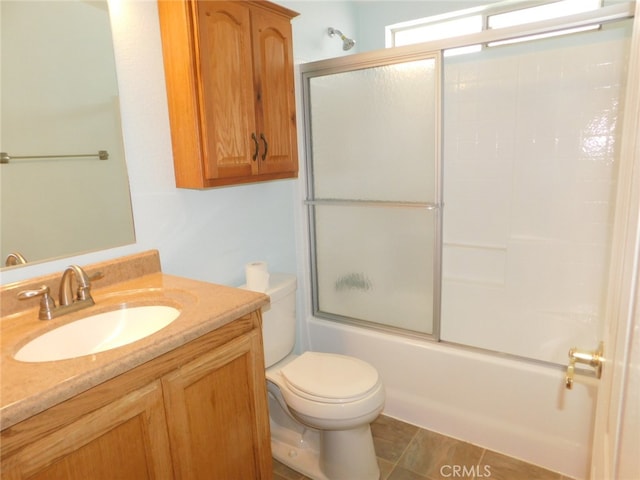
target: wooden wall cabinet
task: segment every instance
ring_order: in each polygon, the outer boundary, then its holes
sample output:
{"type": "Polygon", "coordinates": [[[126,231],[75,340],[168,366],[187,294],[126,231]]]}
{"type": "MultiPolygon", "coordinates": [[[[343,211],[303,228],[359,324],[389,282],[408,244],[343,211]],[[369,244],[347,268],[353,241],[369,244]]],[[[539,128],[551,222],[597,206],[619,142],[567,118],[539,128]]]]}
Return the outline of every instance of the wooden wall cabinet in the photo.
{"type": "Polygon", "coordinates": [[[158,0],[176,180],[177,187],[201,188],[296,177],[298,172],[295,97],[294,89],[291,20],[297,13],[266,1],[158,0]]]}
{"type": "Polygon", "coordinates": [[[110,480],[114,478],[149,479],[267,479],[272,477],[270,438],[259,315],[255,312],[192,342],[3,431],[2,436],[2,479],[63,480],[110,480]]]}

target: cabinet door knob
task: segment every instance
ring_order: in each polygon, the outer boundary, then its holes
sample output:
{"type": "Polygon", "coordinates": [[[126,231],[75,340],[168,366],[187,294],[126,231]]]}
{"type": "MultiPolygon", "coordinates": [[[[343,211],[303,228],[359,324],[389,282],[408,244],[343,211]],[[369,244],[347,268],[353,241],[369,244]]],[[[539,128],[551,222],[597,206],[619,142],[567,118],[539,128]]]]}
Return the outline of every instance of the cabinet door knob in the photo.
{"type": "Polygon", "coordinates": [[[253,161],[256,161],[258,154],[259,150],[259,146],[257,138],[255,133],[252,133],[251,137],[254,142],[255,149],[252,158],[253,161]]]}
{"type": "Polygon", "coordinates": [[[263,161],[266,159],[268,151],[268,144],[264,135],[261,132],[260,137],[264,144],[264,151],[262,155],[262,159],[263,161]]]}

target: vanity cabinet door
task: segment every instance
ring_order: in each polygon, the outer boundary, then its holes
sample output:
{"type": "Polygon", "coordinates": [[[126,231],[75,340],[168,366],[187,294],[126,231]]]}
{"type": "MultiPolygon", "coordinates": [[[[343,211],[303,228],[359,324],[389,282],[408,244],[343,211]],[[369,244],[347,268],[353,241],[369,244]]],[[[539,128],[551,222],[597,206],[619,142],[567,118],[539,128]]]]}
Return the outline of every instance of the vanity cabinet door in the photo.
{"type": "Polygon", "coordinates": [[[261,354],[262,346],[259,331],[254,330],[188,363],[179,369],[163,377],[162,381],[165,394],[165,404],[175,478],[182,479],[267,479],[272,476],[268,411],[266,401],[266,383],[264,379],[264,362],[261,354]]]}
{"type": "Polygon", "coordinates": [[[172,479],[168,437],[166,427],[161,383],[156,381],[116,400],[110,404],[81,417],[69,424],[32,442],[12,456],[2,460],[2,479],[58,480],[111,480],[115,478],[140,479],[172,479]]]}

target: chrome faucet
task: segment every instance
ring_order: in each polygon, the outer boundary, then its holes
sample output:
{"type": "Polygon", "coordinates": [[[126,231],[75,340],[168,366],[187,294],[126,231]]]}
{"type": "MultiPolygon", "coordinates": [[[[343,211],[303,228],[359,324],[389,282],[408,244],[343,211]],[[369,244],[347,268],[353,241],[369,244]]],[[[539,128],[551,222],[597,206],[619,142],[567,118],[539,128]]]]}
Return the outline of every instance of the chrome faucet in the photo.
{"type": "Polygon", "coordinates": [[[66,268],[62,276],[59,288],[59,304],[57,307],[55,301],[51,296],[49,287],[45,285],[33,290],[21,291],[18,295],[18,299],[26,299],[41,296],[39,315],[39,320],[49,320],[65,314],[77,311],[95,304],[90,292],[91,286],[91,281],[102,277],[102,273],[98,272],[90,278],[82,268],[76,265],[72,265],[66,268]],[[77,285],[75,294],[72,287],[74,278],[77,285]]]}
{"type": "Polygon", "coordinates": [[[90,293],[91,283],[89,278],[85,271],[80,267],[76,265],[70,265],[63,273],[59,288],[59,303],[60,307],[73,305],[82,302],[87,302],[87,306],[93,305],[94,303],[90,293]],[[77,284],[77,291],[75,297],[72,290],[72,281],[74,277],[77,284]]]}

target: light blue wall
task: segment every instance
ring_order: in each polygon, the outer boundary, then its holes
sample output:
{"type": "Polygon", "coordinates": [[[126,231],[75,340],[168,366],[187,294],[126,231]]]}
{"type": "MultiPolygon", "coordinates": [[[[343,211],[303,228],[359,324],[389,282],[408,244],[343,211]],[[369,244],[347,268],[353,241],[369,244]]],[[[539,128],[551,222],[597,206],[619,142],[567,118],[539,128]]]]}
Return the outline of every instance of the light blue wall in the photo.
{"type": "Polygon", "coordinates": [[[356,29],[356,2],[301,0],[284,0],[274,2],[301,14],[292,21],[294,40],[294,56],[297,64],[345,55],[354,53],[358,51],[358,45],[347,52],[343,52],[341,39],[328,37],[328,28],[332,27],[340,30],[347,36],[356,38],[358,33],[356,29]]]}

